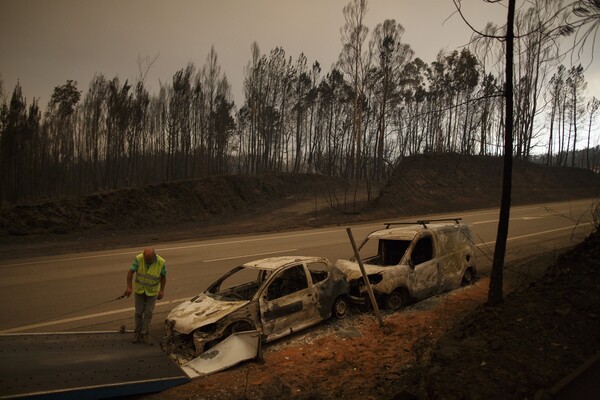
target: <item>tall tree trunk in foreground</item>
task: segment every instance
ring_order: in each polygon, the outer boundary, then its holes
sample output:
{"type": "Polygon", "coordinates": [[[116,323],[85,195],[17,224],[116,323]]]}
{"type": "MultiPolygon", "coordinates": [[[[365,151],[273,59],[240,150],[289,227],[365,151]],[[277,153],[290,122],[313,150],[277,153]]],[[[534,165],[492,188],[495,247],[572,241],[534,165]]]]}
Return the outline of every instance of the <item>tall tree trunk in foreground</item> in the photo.
{"type": "Polygon", "coordinates": [[[497,232],[488,296],[488,305],[493,306],[503,303],[503,271],[509,223],[511,200],[512,176],[513,150],[513,89],[514,27],[515,5],[516,0],[509,0],[507,25],[506,44],[506,60],[505,97],[506,101],[504,153],[503,166],[502,195],[499,222],[497,232]]]}

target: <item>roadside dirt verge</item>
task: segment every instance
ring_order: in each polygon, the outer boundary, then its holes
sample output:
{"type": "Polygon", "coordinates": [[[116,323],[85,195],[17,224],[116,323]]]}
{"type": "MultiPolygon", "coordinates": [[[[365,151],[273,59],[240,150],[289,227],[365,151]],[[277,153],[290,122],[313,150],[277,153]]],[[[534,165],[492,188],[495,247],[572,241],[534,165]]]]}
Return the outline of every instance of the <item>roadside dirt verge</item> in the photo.
{"type": "MultiPolygon", "coordinates": [[[[600,321],[598,313],[600,309],[600,234],[597,230],[593,235],[564,255],[552,265],[541,279],[530,283],[527,287],[510,294],[503,305],[494,308],[480,307],[452,329],[436,344],[430,363],[419,372],[417,381],[419,398],[459,398],[482,399],[531,398],[546,399],[557,395],[553,390],[558,382],[592,357],[597,357],[600,351],[600,321]]],[[[600,384],[597,380],[588,388],[582,381],[574,385],[579,391],[557,393],[563,398],[592,399],[599,393],[600,384]]]]}

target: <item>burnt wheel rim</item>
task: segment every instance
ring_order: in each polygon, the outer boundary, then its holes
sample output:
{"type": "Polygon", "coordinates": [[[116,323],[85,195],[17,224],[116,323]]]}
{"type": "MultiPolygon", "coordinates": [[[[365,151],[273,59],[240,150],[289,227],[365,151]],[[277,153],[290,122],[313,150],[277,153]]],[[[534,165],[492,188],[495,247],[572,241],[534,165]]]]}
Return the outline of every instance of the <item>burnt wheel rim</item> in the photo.
{"type": "Polygon", "coordinates": [[[400,309],[403,305],[404,301],[401,294],[397,293],[393,293],[388,296],[387,303],[388,308],[393,309],[391,310],[396,310],[400,309]]]}
{"type": "Polygon", "coordinates": [[[469,285],[473,283],[474,279],[474,277],[472,271],[469,269],[467,269],[464,274],[463,279],[462,278],[463,285],[469,285]]]}
{"type": "Polygon", "coordinates": [[[344,318],[347,313],[348,309],[348,306],[345,300],[340,298],[341,299],[337,299],[334,305],[334,312],[335,316],[339,319],[344,318]]]}

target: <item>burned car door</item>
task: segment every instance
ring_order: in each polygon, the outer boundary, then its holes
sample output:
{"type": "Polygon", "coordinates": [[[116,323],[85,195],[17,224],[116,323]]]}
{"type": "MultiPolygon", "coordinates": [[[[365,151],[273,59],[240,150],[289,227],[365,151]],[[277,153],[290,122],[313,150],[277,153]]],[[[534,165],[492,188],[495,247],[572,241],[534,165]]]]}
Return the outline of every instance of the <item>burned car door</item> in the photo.
{"type": "Polygon", "coordinates": [[[410,267],[410,283],[412,296],[416,298],[421,299],[437,293],[441,282],[440,270],[437,259],[435,256],[435,239],[429,232],[416,239],[408,260],[410,267]]]}
{"type": "Polygon", "coordinates": [[[313,324],[321,320],[318,310],[316,294],[307,277],[306,269],[303,264],[297,264],[278,272],[265,287],[259,298],[260,311],[263,327],[263,334],[270,340],[280,337],[313,324]]]}

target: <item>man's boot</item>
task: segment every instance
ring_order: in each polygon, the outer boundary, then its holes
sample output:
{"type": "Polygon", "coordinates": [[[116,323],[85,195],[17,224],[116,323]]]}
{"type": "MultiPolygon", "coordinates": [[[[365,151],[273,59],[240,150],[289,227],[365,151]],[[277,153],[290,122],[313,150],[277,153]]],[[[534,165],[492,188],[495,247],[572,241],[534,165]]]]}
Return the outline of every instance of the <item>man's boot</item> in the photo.
{"type": "Polygon", "coordinates": [[[140,343],[142,340],[142,336],[139,332],[135,332],[134,336],[134,340],[133,338],[132,343],[140,343]]]}
{"type": "Polygon", "coordinates": [[[148,333],[144,333],[142,337],[142,342],[147,345],[149,346],[153,346],[154,343],[151,337],[148,333]]]}

